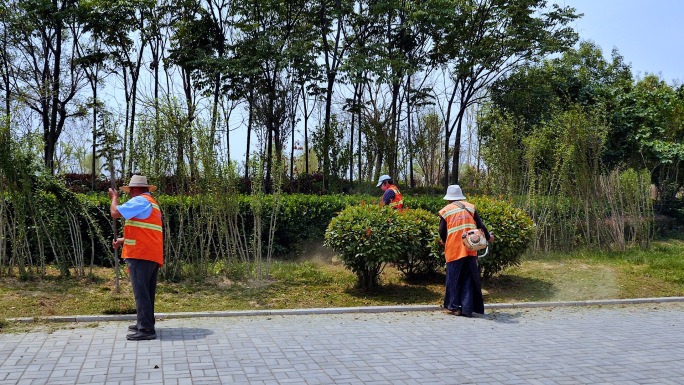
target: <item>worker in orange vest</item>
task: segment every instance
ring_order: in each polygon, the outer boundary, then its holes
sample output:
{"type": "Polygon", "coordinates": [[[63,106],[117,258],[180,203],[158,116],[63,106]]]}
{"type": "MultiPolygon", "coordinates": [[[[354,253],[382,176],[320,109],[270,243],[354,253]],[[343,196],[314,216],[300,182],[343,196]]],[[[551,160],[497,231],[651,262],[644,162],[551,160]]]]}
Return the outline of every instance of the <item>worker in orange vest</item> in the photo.
{"type": "Polygon", "coordinates": [[[444,199],[450,203],[439,211],[440,222],[439,227],[439,236],[445,247],[446,271],[446,287],[443,307],[448,314],[470,317],[473,312],[484,314],[484,303],[479,276],[477,251],[468,250],[462,240],[462,234],[466,231],[477,228],[483,231],[486,239],[491,242],[495,239],[484,225],[473,204],[467,202],[459,185],[449,185],[444,199]]]}
{"type": "Polygon", "coordinates": [[[380,204],[383,205],[388,205],[395,209],[403,209],[403,200],[402,195],[397,187],[393,183],[391,177],[388,175],[382,175],[379,179],[376,187],[380,187],[382,189],[383,193],[380,204]]]}
{"type": "Polygon", "coordinates": [[[112,246],[117,249],[123,246],[122,257],[127,264],[136,305],[137,324],[128,326],[127,340],[151,340],[156,338],[154,311],[154,305],[158,274],[159,269],[163,264],[163,247],[162,214],[158,204],[150,193],[156,191],[156,186],[148,184],[146,176],[132,175],[129,185],[120,187],[122,191],[129,194],[132,198],[119,206],[117,190],[110,188],[108,192],[111,200],[110,211],[113,218],[125,218],[124,236],[116,239],[112,242],[112,246]]]}

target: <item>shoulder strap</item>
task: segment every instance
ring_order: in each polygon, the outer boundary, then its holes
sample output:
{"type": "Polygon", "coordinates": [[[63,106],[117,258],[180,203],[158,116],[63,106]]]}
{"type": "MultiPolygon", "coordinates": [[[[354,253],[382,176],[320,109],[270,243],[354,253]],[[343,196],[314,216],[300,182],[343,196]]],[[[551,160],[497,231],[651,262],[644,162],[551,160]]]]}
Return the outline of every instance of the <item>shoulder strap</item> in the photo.
{"type": "Polygon", "coordinates": [[[453,203],[460,207],[462,209],[463,209],[469,214],[474,218],[473,214],[468,210],[467,209],[463,204],[458,201],[453,201],[453,203]]]}

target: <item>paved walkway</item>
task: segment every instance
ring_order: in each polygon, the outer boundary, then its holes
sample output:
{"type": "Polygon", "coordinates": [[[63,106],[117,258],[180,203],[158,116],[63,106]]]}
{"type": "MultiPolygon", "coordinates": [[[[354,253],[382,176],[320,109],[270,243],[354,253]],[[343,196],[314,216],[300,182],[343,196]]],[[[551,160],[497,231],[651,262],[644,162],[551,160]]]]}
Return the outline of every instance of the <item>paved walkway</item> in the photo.
{"type": "Polygon", "coordinates": [[[157,325],[159,340],[132,342],[125,339],[129,321],[63,324],[52,332],[37,331],[0,335],[0,384],[362,384],[684,384],[684,303],[647,303],[627,305],[538,308],[489,308],[486,315],[472,318],[457,317],[430,310],[396,312],[177,318],[159,321],[157,325]]]}

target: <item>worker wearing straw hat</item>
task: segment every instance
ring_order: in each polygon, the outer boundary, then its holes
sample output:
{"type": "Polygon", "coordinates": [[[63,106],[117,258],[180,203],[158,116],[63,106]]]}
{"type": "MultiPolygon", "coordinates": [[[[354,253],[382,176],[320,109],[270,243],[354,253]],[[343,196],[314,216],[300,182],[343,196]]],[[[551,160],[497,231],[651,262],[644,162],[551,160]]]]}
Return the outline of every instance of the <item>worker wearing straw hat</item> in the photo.
{"type": "Polygon", "coordinates": [[[146,177],[141,175],[133,175],[128,185],[120,187],[122,191],[130,195],[131,199],[120,205],[118,201],[118,192],[114,189],[109,188],[109,196],[111,200],[110,211],[113,218],[125,218],[124,236],[116,239],[112,243],[114,248],[123,247],[122,258],[126,260],[136,304],[136,324],[129,326],[128,340],[150,340],[156,338],[154,311],[154,305],[158,273],[159,268],[163,265],[163,247],[162,214],[158,204],[150,193],[156,190],[156,186],[148,184],[146,177]]]}

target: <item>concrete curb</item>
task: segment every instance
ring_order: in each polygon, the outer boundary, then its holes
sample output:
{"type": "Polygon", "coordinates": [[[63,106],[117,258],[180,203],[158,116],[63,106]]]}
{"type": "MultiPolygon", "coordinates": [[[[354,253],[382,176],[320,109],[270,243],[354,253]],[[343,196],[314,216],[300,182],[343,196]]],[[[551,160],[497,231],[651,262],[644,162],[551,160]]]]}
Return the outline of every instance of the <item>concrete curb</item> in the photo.
{"type": "MultiPolygon", "coordinates": [[[[199,312],[156,313],[156,318],[160,320],[171,319],[215,317],[234,317],[257,316],[330,314],[363,313],[406,312],[421,311],[436,311],[442,308],[437,305],[397,305],[395,306],[379,306],[331,308],[291,309],[269,310],[221,311],[199,312]]],[[[500,309],[554,307],[613,305],[628,305],[650,303],[684,302],[684,297],[663,297],[661,298],[645,298],[575,301],[543,302],[499,303],[486,304],[484,309],[495,310],[500,309]]],[[[56,322],[71,322],[78,323],[135,320],[136,316],[132,314],[125,315],[86,315],[39,317],[11,318],[6,321],[30,323],[41,321],[56,322]]]]}

